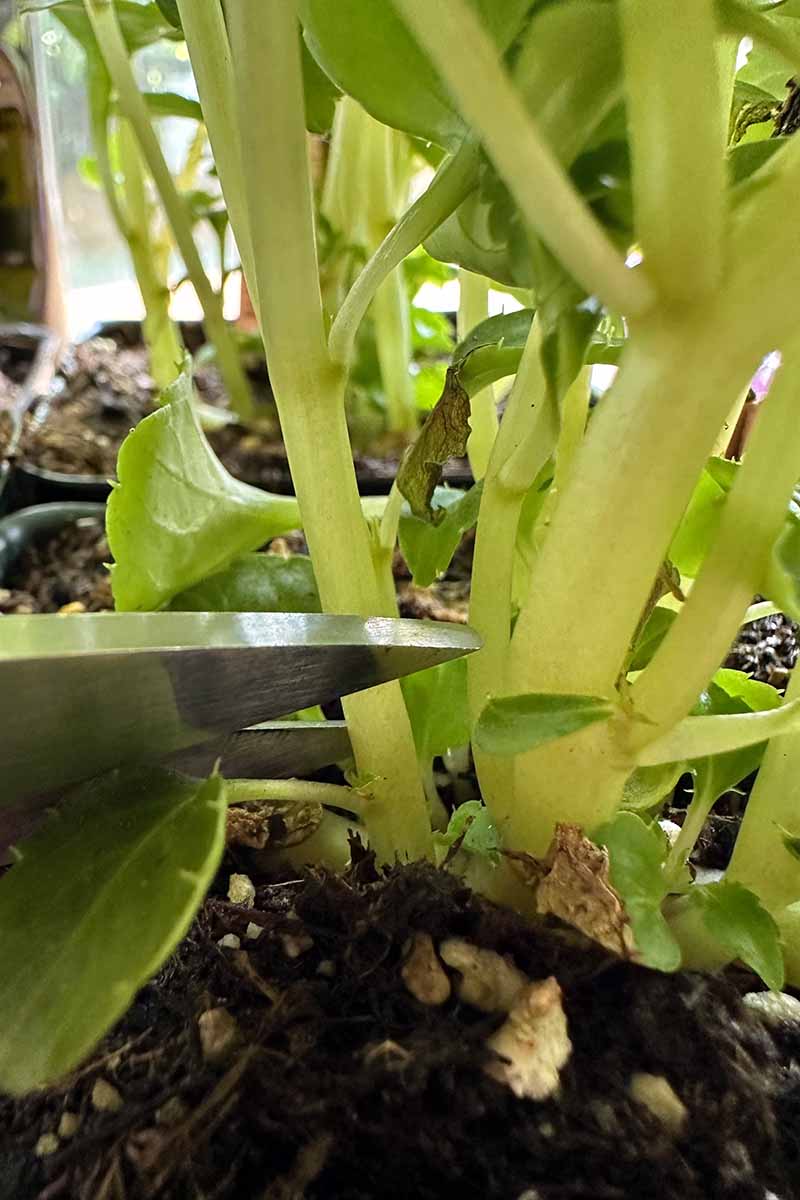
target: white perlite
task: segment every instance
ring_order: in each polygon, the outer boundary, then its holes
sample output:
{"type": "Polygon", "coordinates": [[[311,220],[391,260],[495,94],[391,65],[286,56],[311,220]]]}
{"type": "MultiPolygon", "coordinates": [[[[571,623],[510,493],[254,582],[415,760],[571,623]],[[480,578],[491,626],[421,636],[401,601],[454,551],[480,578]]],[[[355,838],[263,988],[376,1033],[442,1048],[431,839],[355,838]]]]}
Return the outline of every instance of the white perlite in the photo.
{"type": "Polygon", "coordinates": [[[228,897],[232,904],[251,909],[254,905],[256,892],[254,884],[248,875],[234,873],[229,877],[228,897]]]}
{"type": "Polygon", "coordinates": [[[198,1019],[198,1032],[204,1060],[212,1065],[221,1065],[229,1059],[239,1040],[239,1029],[235,1019],[224,1007],[217,1007],[202,1013],[198,1019]]]}
{"type": "Polygon", "coordinates": [[[228,933],[218,940],[218,945],[223,948],[238,950],[240,948],[241,944],[240,938],[234,934],[228,933]]]}
{"type": "Polygon", "coordinates": [[[46,1157],[56,1152],[59,1148],[60,1143],[58,1137],[52,1133],[46,1133],[40,1136],[36,1143],[34,1152],[37,1157],[46,1157]]]}
{"type": "Polygon", "coordinates": [[[743,998],[743,1002],[749,1010],[756,1014],[768,1025],[775,1026],[800,1024],[800,1000],[786,993],[765,991],[748,993],[743,998]]]}
{"type": "Polygon", "coordinates": [[[568,1035],[566,1016],[563,1009],[561,988],[553,976],[540,982],[529,983],[518,993],[506,1021],[486,1043],[500,1058],[485,1067],[486,1074],[509,1087],[518,1098],[542,1100],[556,1092],[559,1085],[559,1073],[571,1054],[572,1045],[568,1035]]]}
{"type": "Polygon", "coordinates": [[[123,1105],[122,1097],[119,1091],[104,1078],[100,1077],[96,1081],[93,1088],[91,1098],[92,1104],[96,1111],[113,1112],[119,1111],[123,1105]]]}
{"type": "Polygon", "coordinates": [[[252,922],[249,922],[245,931],[245,938],[248,940],[257,940],[261,934],[262,930],[262,927],[252,922]]]}
{"type": "Polygon", "coordinates": [[[687,1108],[665,1077],[642,1072],[632,1074],[629,1084],[629,1092],[634,1100],[648,1109],[672,1135],[680,1134],[686,1123],[688,1116],[687,1108]]]}
{"type": "Polygon", "coordinates": [[[79,1115],[66,1109],[61,1116],[58,1128],[58,1136],[63,1139],[68,1139],[74,1136],[80,1125],[80,1119],[79,1115]]]}
{"type": "Polygon", "coordinates": [[[461,1000],[489,1013],[502,1011],[509,1012],[522,989],[530,983],[528,977],[516,967],[510,957],[501,955],[494,951],[478,947],[463,939],[451,938],[442,942],[438,951],[443,961],[461,974],[461,980],[456,985],[456,993],[461,1000]]]}
{"type": "Polygon", "coordinates": [[[400,971],[407,990],[421,1003],[430,1006],[439,1006],[447,1001],[451,993],[450,981],[439,960],[430,935],[424,932],[416,932],[411,940],[410,950],[400,971]]]}

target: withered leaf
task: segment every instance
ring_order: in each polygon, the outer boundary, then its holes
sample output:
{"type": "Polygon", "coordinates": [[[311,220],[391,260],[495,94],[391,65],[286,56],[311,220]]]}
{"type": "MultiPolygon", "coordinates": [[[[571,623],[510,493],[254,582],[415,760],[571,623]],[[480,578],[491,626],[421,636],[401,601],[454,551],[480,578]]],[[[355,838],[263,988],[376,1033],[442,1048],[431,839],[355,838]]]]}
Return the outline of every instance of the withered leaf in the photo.
{"type": "Polygon", "coordinates": [[[226,839],[228,845],[235,845],[258,849],[280,849],[302,843],[316,831],[322,821],[323,813],[322,805],[316,802],[299,803],[282,801],[263,800],[233,805],[227,810],[226,839]]]}
{"type": "MultiPolygon", "coordinates": [[[[450,367],[447,372],[442,395],[426,420],[415,443],[408,452],[400,467],[397,477],[398,488],[408,502],[414,515],[424,520],[436,522],[437,516],[431,505],[433,493],[441,478],[443,465],[452,458],[465,455],[469,432],[470,403],[468,394],[460,382],[457,367],[450,367]]],[[[445,514],[438,512],[439,519],[445,514]]]]}

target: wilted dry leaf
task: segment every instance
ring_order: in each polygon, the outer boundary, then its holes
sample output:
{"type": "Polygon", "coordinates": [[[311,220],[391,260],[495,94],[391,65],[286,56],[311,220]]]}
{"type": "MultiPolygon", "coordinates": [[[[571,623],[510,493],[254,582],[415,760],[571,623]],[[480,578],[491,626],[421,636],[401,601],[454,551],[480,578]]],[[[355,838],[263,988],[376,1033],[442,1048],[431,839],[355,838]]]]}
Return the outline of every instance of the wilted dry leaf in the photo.
{"type": "Polygon", "coordinates": [[[548,854],[542,859],[536,859],[529,855],[513,853],[509,856],[515,868],[527,884],[535,889],[537,910],[542,915],[551,914],[566,922],[613,953],[625,958],[633,957],[635,946],[622,900],[610,883],[608,852],[584,836],[579,826],[568,824],[558,824],[548,854]]]}
{"type": "Polygon", "coordinates": [[[265,848],[280,849],[302,843],[315,832],[321,823],[323,815],[322,806],[316,802],[296,803],[292,802],[263,800],[230,806],[227,814],[226,837],[228,845],[237,845],[260,850],[265,848]]]}

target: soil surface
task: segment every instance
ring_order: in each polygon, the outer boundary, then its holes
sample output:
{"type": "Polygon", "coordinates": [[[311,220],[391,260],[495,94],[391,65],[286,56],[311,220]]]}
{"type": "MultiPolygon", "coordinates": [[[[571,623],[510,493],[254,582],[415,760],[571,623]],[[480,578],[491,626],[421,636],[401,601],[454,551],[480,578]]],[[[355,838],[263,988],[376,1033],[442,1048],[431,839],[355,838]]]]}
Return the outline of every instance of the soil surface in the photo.
{"type": "Polygon", "coordinates": [[[743,1006],[733,981],[696,974],[658,975],[575,944],[554,926],[535,927],[471,894],[456,878],[420,864],[377,874],[370,856],[359,850],[344,877],[310,873],[257,884],[254,908],[237,907],[225,899],[230,861],[180,949],[91,1058],[60,1087],[16,1103],[0,1100],[0,1200],[300,1200],[445,1200],[635,1200],[764,1200],[766,1188],[782,1200],[800,1197],[800,1039],[795,1033],[774,1034],[743,1006]],[[449,971],[453,993],[437,1007],[412,996],[402,974],[410,935],[428,933],[436,947],[453,935],[509,956],[530,979],[558,978],[572,1047],[555,1094],[544,1100],[520,1099],[483,1069],[495,1060],[485,1041],[504,1020],[458,999],[459,974],[449,971]],[[631,1078],[640,1071],[666,1082],[687,1113],[671,1128],[631,1093],[631,1078]]]}
{"type": "MultiPolygon", "coordinates": [[[[130,344],[104,336],[73,346],[60,363],[57,386],[49,403],[38,406],[25,421],[19,458],[30,465],[67,474],[114,477],[119,447],[131,428],[156,408],[156,388],[148,369],[148,351],[140,344],[130,344]]],[[[226,469],[238,479],[283,495],[293,489],[264,364],[254,357],[247,368],[256,401],[261,405],[263,429],[256,431],[232,424],[208,433],[208,438],[226,469]]],[[[397,448],[385,458],[359,454],[355,460],[362,491],[388,492],[400,462],[397,448]]],[[[219,372],[212,366],[200,366],[194,372],[199,398],[216,408],[228,406],[219,372]]],[[[451,480],[463,480],[467,469],[465,463],[454,463],[444,475],[451,480]]]]}
{"type": "Polygon", "coordinates": [[[780,690],[784,690],[791,670],[797,661],[798,653],[798,626],[784,615],[780,614],[760,619],[743,628],[726,661],[725,666],[746,672],[762,682],[766,682],[780,690]]]}

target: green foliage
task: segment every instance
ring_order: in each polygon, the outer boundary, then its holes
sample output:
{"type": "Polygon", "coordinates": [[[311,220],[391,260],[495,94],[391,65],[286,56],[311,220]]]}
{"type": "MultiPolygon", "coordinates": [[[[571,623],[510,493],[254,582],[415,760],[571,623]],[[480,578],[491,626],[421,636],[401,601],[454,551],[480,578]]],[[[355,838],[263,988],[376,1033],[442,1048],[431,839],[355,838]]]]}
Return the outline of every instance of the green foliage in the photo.
{"type": "MultiPolygon", "coordinates": [[[[157,3],[140,3],[136,0],[114,0],[114,6],[128,51],[132,54],[139,50],[165,39],[179,40],[181,35],[157,3]]],[[[22,12],[53,10],[59,19],[85,50],[98,54],[97,44],[82,0],[25,0],[20,6],[22,12]]]]}
{"type": "Polygon", "coordinates": [[[690,903],[700,911],[707,931],[732,958],[738,959],[754,970],[772,990],[780,990],[784,982],[784,967],[778,927],[772,917],[760,904],[757,897],[740,883],[722,881],[714,884],[695,887],[690,892],[690,903]]]}
{"type": "Polygon", "coordinates": [[[226,612],[295,612],[312,613],[321,611],[311,560],[304,555],[291,555],[285,558],[281,555],[252,553],[237,558],[223,571],[206,577],[198,584],[174,597],[168,606],[172,611],[226,612]]]}
{"type": "Polygon", "coordinates": [[[639,671],[644,669],[652,659],[677,616],[676,611],[664,607],[656,606],[650,614],[635,645],[629,666],[630,671],[639,671]]]}
{"type": "Polygon", "coordinates": [[[477,749],[484,753],[507,756],[524,753],[542,744],[578,731],[596,722],[608,720],[613,714],[613,705],[607,700],[599,697],[572,695],[527,694],[490,700],[481,713],[473,733],[473,741],[477,749]]]}
{"type": "Polygon", "coordinates": [[[452,814],[446,832],[437,834],[435,839],[437,858],[443,860],[453,847],[487,859],[494,864],[500,860],[501,845],[498,832],[486,807],[480,801],[468,801],[458,807],[452,814]]]}
{"type": "Polygon", "coordinates": [[[610,864],[610,881],[622,899],[630,922],[639,956],[645,965],[664,971],[677,970],[681,960],[680,948],[662,912],[662,904],[668,891],[662,868],[665,852],[665,838],[657,825],[649,825],[632,812],[620,812],[614,820],[594,831],[592,839],[608,849],[610,864]]]}
{"type": "Polygon", "coordinates": [[[224,570],[235,558],[300,525],[298,506],[292,498],[273,496],[232,478],[220,464],[201,430],[192,404],[191,381],[188,368],[167,391],[167,404],[141,422],[121,446],[118,462],[118,482],[108,502],[107,531],[113,557],[112,584],[117,609],[130,611],[158,609],[205,578],[224,570]]]}
{"type": "Polygon", "coordinates": [[[446,571],[463,535],[477,523],[483,484],[478,483],[466,492],[444,487],[436,487],[432,496],[436,512],[443,514],[436,523],[424,520],[404,508],[399,522],[399,539],[401,549],[417,586],[426,587],[446,571]]]}
{"type": "Polygon", "coordinates": [[[417,753],[421,762],[428,763],[435,757],[468,743],[470,735],[470,722],[467,698],[467,673],[465,659],[456,659],[402,679],[402,687],[412,726],[417,753]]]}
{"type": "Polygon", "coordinates": [[[0,1088],[16,1095],[51,1082],[70,1070],[124,1011],[141,985],[154,973],[183,936],[212,879],[223,853],[226,805],[223,779],[216,775],[204,783],[154,768],[115,771],[75,790],[38,833],[20,847],[20,859],[0,882],[0,953],[4,965],[0,985],[0,1088]]]}
{"type": "Polygon", "coordinates": [[[645,766],[722,755],[756,746],[770,738],[800,731],[800,699],[780,705],[771,711],[752,711],[710,716],[690,716],[680,723],[669,733],[648,744],[638,753],[638,764],[645,766]]]}
{"type": "Polygon", "coordinates": [[[643,768],[638,768],[631,774],[626,782],[621,805],[625,810],[645,814],[653,814],[660,810],[667,798],[671,796],[681,776],[689,770],[688,764],[679,762],[643,768]]]}

